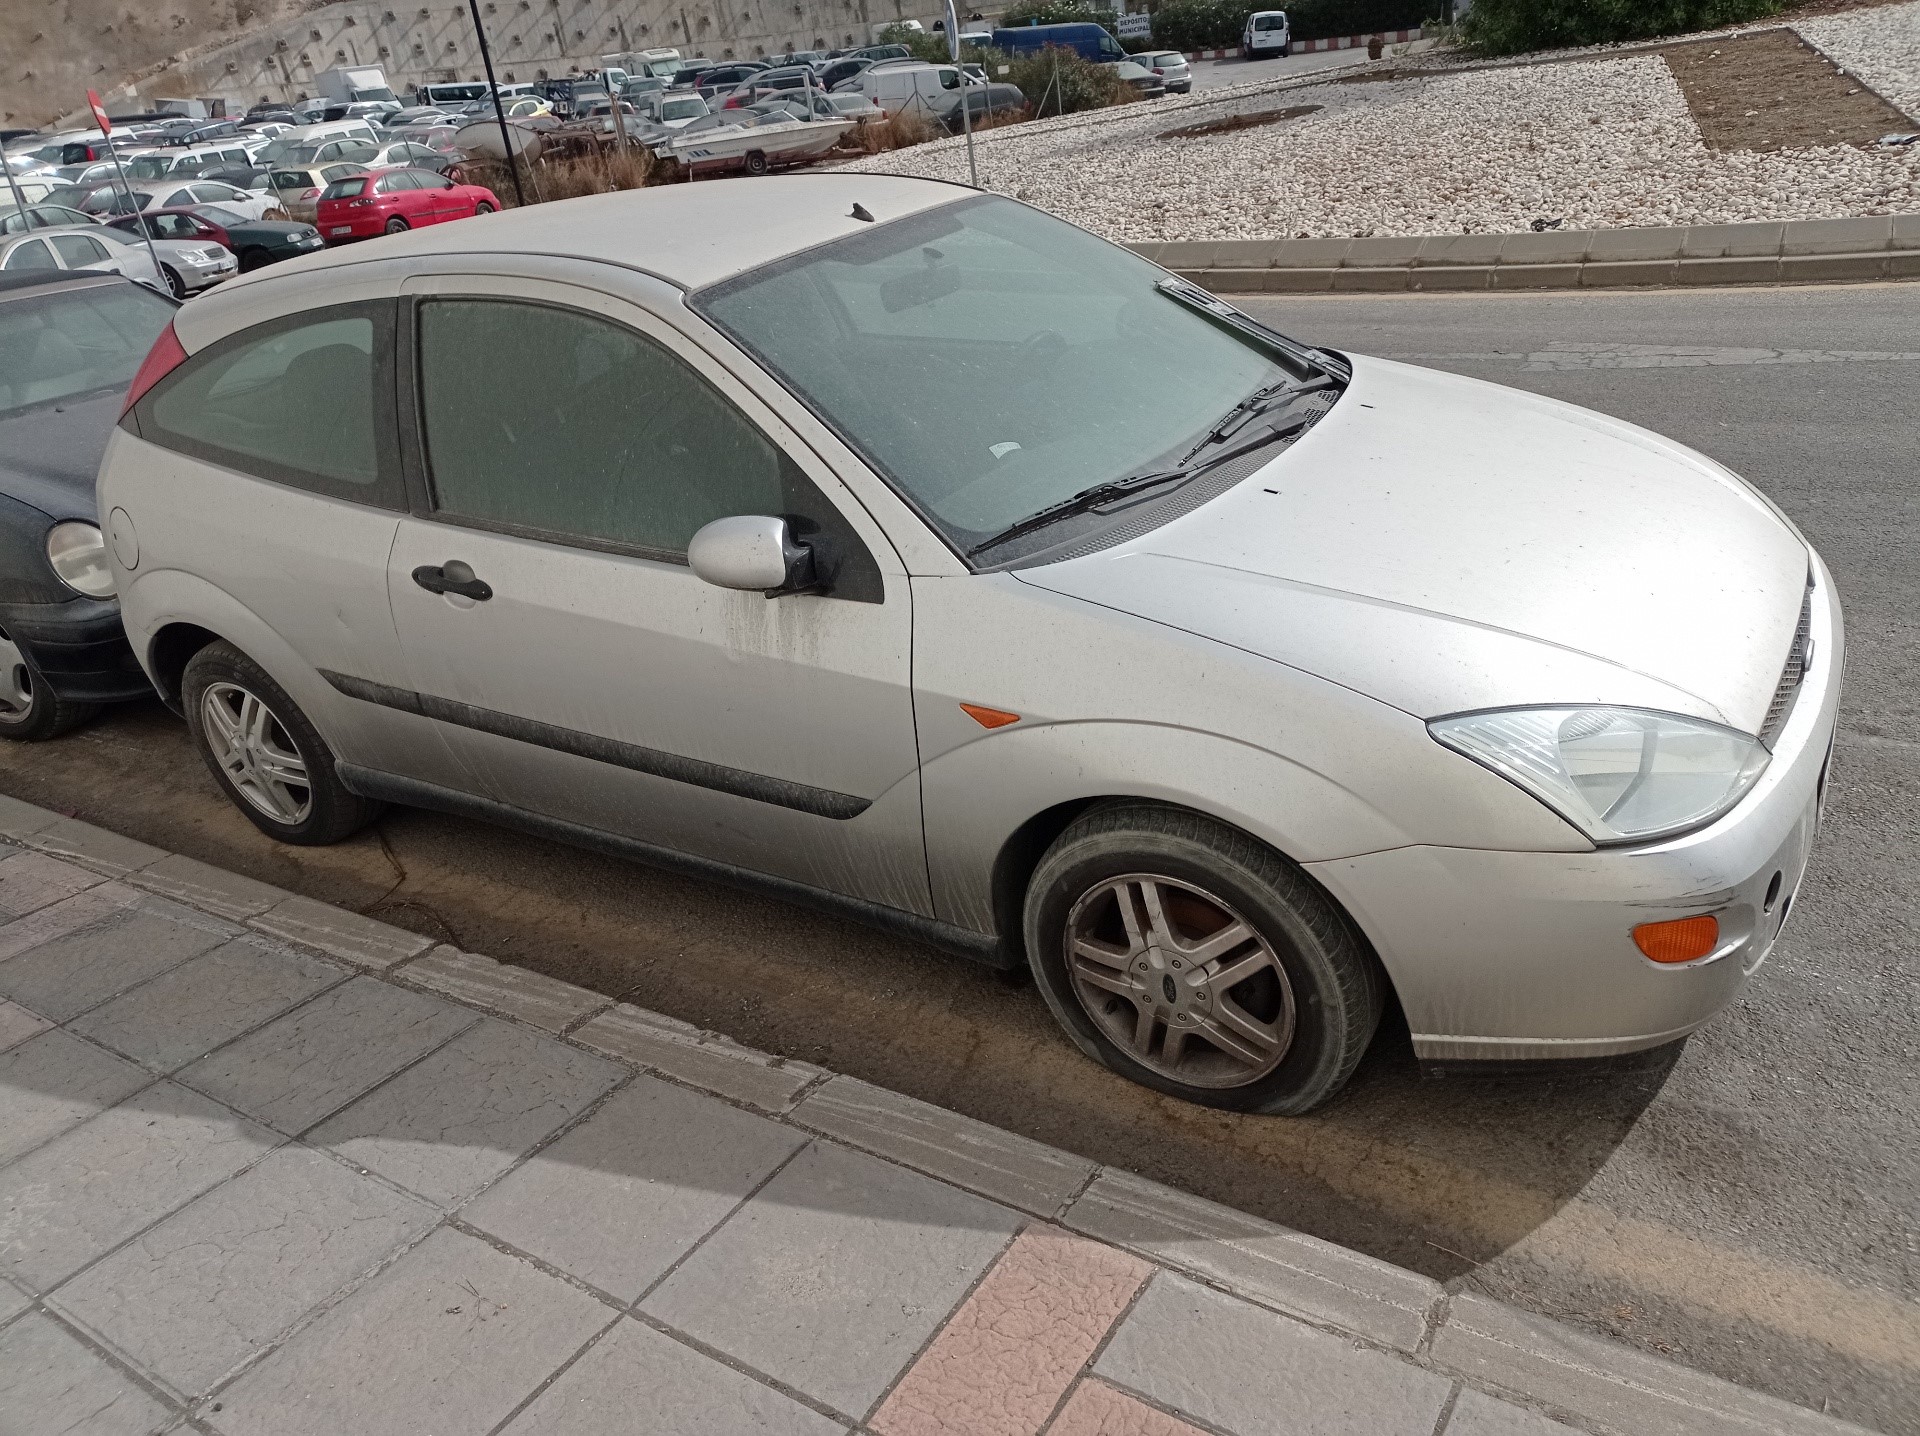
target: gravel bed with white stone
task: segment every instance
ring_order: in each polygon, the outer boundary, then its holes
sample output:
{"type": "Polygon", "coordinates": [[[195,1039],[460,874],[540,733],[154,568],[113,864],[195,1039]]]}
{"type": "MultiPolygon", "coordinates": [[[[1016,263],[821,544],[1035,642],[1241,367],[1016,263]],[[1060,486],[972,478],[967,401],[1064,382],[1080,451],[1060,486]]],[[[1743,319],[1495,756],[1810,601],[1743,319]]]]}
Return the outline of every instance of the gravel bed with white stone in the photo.
{"type": "MultiPolygon", "coordinates": [[[[1892,148],[1837,146],[1767,152],[1709,151],[1663,58],[1643,55],[1608,61],[1427,73],[1359,83],[1293,82],[1249,86],[994,130],[977,137],[981,185],[1028,200],[1120,241],[1512,232],[1553,220],[1568,228],[1657,226],[1920,212],[1920,145],[1892,148]],[[1198,138],[1161,138],[1164,131],[1231,115],[1309,104],[1324,107],[1298,119],[1198,138]]],[[[1863,58],[1837,61],[1878,88],[1865,57],[1870,53],[1894,90],[1920,66],[1920,1],[1833,17],[1863,58]]],[[[855,162],[851,168],[966,180],[964,141],[944,140],[855,162]]]]}
{"type": "Polygon", "coordinates": [[[1911,117],[1920,122],[1920,0],[1913,3],[1877,7],[1797,22],[1794,26],[1801,36],[1911,117]]]}

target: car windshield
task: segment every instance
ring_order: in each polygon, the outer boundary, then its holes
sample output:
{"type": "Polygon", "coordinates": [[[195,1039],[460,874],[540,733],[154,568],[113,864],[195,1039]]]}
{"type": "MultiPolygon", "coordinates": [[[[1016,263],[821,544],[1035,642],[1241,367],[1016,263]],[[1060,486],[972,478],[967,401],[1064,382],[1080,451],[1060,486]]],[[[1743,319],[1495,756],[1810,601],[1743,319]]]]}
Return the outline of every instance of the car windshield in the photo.
{"type": "Polygon", "coordinates": [[[125,162],[126,171],[130,179],[147,180],[160,178],[169,173],[174,157],[163,155],[139,155],[125,162]]]}
{"type": "Polygon", "coordinates": [[[118,284],[14,299],[0,305],[0,417],[38,405],[105,390],[125,388],[171,317],[173,306],[141,286],[118,284]]]}
{"type": "Polygon", "coordinates": [[[1314,370],[1277,339],[1267,348],[1169,296],[1165,271],[1036,209],[984,195],[874,228],[717,284],[693,296],[693,306],[754,354],[898,487],[959,548],[966,550],[1026,517],[1102,484],[1178,462],[1238,404],[1272,385],[1303,379],[1314,370]]]}

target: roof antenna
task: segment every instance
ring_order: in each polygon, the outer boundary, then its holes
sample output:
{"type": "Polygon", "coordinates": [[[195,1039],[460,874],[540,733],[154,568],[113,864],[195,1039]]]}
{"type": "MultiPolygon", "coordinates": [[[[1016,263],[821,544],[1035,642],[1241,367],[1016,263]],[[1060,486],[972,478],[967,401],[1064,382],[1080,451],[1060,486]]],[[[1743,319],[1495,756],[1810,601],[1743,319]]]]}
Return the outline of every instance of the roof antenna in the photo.
{"type": "Polygon", "coordinates": [[[849,217],[866,222],[874,222],[874,216],[861,204],[855,201],[849,217]]]}

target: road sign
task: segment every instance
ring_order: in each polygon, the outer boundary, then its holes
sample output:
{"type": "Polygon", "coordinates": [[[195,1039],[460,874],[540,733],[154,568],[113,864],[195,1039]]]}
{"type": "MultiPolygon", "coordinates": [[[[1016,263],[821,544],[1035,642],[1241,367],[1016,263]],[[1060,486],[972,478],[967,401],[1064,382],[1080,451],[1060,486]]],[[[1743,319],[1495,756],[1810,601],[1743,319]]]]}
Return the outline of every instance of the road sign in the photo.
{"type": "Polygon", "coordinates": [[[1147,38],[1151,36],[1152,18],[1149,14],[1122,14],[1117,17],[1116,26],[1119,38],[1147,38]]]}
{"type": "Polygon", "coordinates": [[[103,136],[111,134],[111,122],[97,93],[90,89],[86,92],[89,108],[103,136]]]}

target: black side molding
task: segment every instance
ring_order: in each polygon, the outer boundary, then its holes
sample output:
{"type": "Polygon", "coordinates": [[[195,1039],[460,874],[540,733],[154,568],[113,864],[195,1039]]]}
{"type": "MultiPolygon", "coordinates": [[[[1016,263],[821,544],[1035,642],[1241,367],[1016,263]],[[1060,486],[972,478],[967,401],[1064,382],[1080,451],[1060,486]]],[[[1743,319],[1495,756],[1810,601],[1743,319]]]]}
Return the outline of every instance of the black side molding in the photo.
{"type": "Polygon", "coordinates": [[[835,820],[854,819],[872,805],[869,799],[660,751],[322,669],[320,673],[332,687],[349,697],[623,768],[835,820]]]}
{"type": "Polygon", "coordinates": [[[438,811],[514,829],[551,840],[785,900],[810,909],[868,924],[997,970],[1012,971],[1025,965],[1001,938],[880,904],[539,814],[466,793],[343,762],[335,770],[345,787],[363,797],[438,811]]]}

